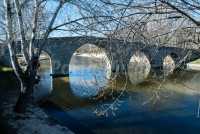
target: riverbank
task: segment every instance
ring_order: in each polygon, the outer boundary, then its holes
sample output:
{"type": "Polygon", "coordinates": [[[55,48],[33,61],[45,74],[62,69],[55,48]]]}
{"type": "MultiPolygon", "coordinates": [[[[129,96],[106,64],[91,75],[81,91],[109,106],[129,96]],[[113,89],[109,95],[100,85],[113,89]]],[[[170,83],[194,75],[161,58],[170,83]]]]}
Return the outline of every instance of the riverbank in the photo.
{"type": "Polygon", "coordinates": [[[16,130],[16,129],[11,127],[11,126],[8,122],[8,118],[10,118],[3,115],[3,111],[5,111],[5,104],[6,106],[8,102],[7,98],[12,94],[16,94],[18,93],[14,90],[12,90],[17,88],[17,84],[15,80],[16,80],[14,76],[13,72],[3,70],[6,68],[3,69],[3,67],[0,67],[0,95],[1,93],[0,102],[0,128],[1,128],[0,130],[2,134],[13,134],[11,133],[15,134],[16,130]]]}
{"type": "Polygon", "coordinates": [[[13,112],[13,108],[16,102],[18,94],[19,94],[19,85],[15,76],[12,70],[6,67],[1,66],[0,71],[0,92],[1,96],[0,99],[0,128],[1,134],[47,134],[45,133],[52,134],[73,134],[73,132],[66,127],[61,125],[56,121],[46,114],[47,113],[43,111],[43,108],[39,107],[37,104],[33,106],[31,105],[27,108],[27,112],[23,114],[17,114],[13,112]]]}
{"type": "Polygon", "coordinates": [[[200,71],[200,59],[196,60],[187,64],[186,68],[187,70],[191,70],[200,71]]]}
{"type": "Polygon", "coordinates": [[[187,65],[187,70],[193,70],[200,71],[200,64],[196,64],[190,63],[188,64],[187,65]]]}

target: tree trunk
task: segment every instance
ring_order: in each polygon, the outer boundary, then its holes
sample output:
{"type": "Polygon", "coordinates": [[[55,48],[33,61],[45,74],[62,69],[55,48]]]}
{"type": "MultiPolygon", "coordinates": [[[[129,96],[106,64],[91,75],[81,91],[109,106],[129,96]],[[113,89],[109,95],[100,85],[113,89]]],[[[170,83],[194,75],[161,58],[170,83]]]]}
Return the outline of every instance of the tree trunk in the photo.
{"type": "Polygon", "coordinates": [[[18,113],[22,113],[26,111],[26,107],[31,104],[33,103],[33,99],[32,92],[33,94],[34,84],[28,80],[30,80],[30,78],[26,78],[28,79],[24,79],[21,83],[21,88],[20,93],[18,99],[14,108],[14,111],[18,113]]]}
{"type": "Polygon", "coordinates": [[[30,63],[28,67],[27,68],[26,72],[22,75],[21,80],[21,88],[20,92],[16,105],[14,109],[15,112],[21,113],[26,111],[26,107],[31,104],[33,104],[34,100],[33,99],[33,92],[35,84],[38,84],[40,79],[39,78],[38,74],[37,76],[37,72],[39,65],[39,61],[37,57],[35,59],[33,58],[30,63]]]}

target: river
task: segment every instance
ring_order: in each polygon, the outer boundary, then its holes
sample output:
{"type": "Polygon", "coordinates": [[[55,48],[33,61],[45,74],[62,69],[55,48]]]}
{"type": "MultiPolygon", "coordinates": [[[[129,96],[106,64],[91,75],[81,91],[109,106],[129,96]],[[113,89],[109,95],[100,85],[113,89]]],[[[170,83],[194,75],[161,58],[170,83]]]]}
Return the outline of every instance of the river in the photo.
{"type": "Polygon", "coordinates": [[[111,81],[109,78],[111,74],[108,63],[104,59],[84,56],[74,55],[70,63],[70,72],[69,77],[63,78],[54,78],[51,89],[49,86],[52,82],[51,77],[46,77],[50,73],[48,69],[43,71],[46,80],[44,85],[48,85],[47,89],[51,92],[50,99],[58,107],[47,107],[45,111],[62,124],[70,128],[73,132],[78,133],[112,134],[119,134],[123,133],[130,134],[134,133],[138,134],[177,133],[199,133],[200,129],[199,107],[200,105],[200,72],[194,71],[183,70],[163,79],[164,78],[157,78],[160,76],[149,77],[139,84],[132,84],[128,78],[124,76],[111,81]],[[104,94],[103,90],[111,90],[113,91],[104,94]]]}

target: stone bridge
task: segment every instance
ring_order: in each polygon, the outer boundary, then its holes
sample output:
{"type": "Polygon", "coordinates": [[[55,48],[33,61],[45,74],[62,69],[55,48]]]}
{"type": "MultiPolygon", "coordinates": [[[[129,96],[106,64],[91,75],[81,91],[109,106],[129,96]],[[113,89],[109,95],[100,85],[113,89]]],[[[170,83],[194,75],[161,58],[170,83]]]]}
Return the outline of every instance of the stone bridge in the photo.
{"type": "MultiPolygon", "coordinates": [[[[174,47],[160,46],[160,47],[153,45],[148,45],[138,42],[126,42],[121,40],[104,38],[90,37],[63,37],[61,38],[50,38],[45,42],[47,43],[44,48],[43,51],[44,51],[49,54],[51,58],[52,70],[52,74],[55,75],[64,75],[68,74],[69,66],[70,61],[72,56],[76,50],[85,44],[92,44],[104,50],[110,60],[111,67],[112,71],[116,71],[118,69],[119,72],[123,72],[127,70],[127,66],[131,58],[136,51],[139,51],[145,54],[147,58],[148,58],[151,65],[151,69],[160,68],[162,68],[163,64],[163,59],[167,56],[172,56],[170,57],[174,60],[176,67],[178,67],[184,65],[184,64],[194,60],[200,58],[200,51],[192,49],[186,49],[174,47]]],[[[8,50],[3,50],[0,48],[2,54],[0,58],[4,60],[4,61],[8,61],[8,50]]],[[[40,40],[38,40],[34,45],[36,48],[40,46],[40,40]]]]}

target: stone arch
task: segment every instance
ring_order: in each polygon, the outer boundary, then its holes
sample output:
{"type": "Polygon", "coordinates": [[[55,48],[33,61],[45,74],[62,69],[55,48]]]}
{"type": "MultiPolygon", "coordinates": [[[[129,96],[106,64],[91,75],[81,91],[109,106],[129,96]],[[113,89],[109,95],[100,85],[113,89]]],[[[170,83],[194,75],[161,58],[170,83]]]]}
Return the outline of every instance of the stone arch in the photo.
{"type": "Polygon", "coordinates": [[[36,85],[37,89],[38,90],[34,90],[33,95],[33,96],[36,100],[40,100],[42,98],[47,96],[52,92],[53,88],[53,81],[52,77],[49,76],[52,74],[52,61],[51,57],[49,53],[45,51],[42,51],[42,52],[39,58],[40,66],[39,70],[38,71],[38,72],[40,76],[40,82],[36,85]]]}
{"type": "Polygon", "coordinates": [[[81,44],[72,44],[64,42],[56,41],[57,42],[52,42],[52,44],[45,48],[45,52],[46,51],[51,54],[50,57],[51,55],[52,71],[52,75],[56,77],[59,76],[66,76],[70,73],[68,72],[69,70],[69,63],[72,56],[74,52],[80,45],[81,44]]]}
{"type": "Polygon", "coordinates": [[[166,55],[164,56],[166,57],[163,57],[162,69],[164,77],[165,76],[167,76],[173,73],[176,68],[176,63],[173,56],[175,55],[168,54],[166,55]]]}
{"type": "MultiPolygon", "coordinates": [[[[52,74],[53,70],[53,66],[52,62],[53,64],[52,51],[51,53],[50,49],[42,49],[39,59],[39,60],[43,60],[47,58],[48,59],[50,63],[49,62],[50,68],[50,74],[52,74]]],[[[34,50],[36,52],[38,48],[39,47],[35,47],[34,50]]]]}
{"type": "Polygon", "coordinates": [[[42,60],[46,59],[47,58],[48,58],[50,67],[50,73],[51,75],[53,70],[51,69],[53,68],[52,64],[52,60],[51,55],[48,51],[42,50],[42,52],[39,59],[42,60]]]}
{"type": "MultiPolygon", "coordinates": [[[[103,56],[101,57],[106,59],[104,60],[108,60],[107,63],[110,68],[112,68],[112,60],[111,62],[112,58],[112,53],[111,53],[107,50],[99,45],[98,45],[91,43],[87,43],[83,44],[76,48],[76,50],[74,50],[72,55],[70,56],[69,65],[72,59],[74,54],[75,55],[78,54],[79,56],[78,52],[81,52],[80,48],[81,49],[84,47],[87,47],[85,48],[84,49],[88,49],[88,46],[89,47],[90,47],[89,49],[92,49],[94,48],[94,50],[85,50],[87,51],[89,52],[90,51],[95,53],[87,56],[93,56],[96,57],[101,56],[99,57],[103,56]],[[102,51],[104,55],[101,55],[102,51]]],[[[82,52],[83,51],[84,51],[83,49],[82,52]]],[[[86,56],[88,55],[84,55],[86,56]]],[[[68,68],[69,70],[69,67],[68,68]]]]}
{"type": "Polygon", "coordinates": [[[75,96],[84,97],[89,97],[94,96],[106,87],[107,82],[111,76],[111,67],[109,59],[107,56],[107,53],[105,49],[98,46],[94,44],[88,43],[86,43],[75,50],[74,53],[71,58],[69,66],[69,74],[70,86],[72,91],[75,96]]]}
{"type": "Polygon", "coordinates": [[[175,59],[179,58],[178,54],[174,52],[171,52],[169,55],[174,59],[175,59]]]}
{"type": "Polygon", "coordinates": [[[109,51],[107,51],[105,42],[102,41],[98,42],[98,40],[94,39],[81,38],[77,37],[73,38],[73,37],[71,38],[67,38],[55,39],[49,40],[49,45],[46,45],[44,49],[51,53],[52,62],[53,70],[53,75],[56,76],[64,76],[69,75],[69,64],[72,57],[75,51],[81,47],[85,44],[93,44],[100,48],[104,49],[105,47],[105,51],[107,55],[109,58],[111,57],[109,51]]]}
{"type": "Polygon", "coordinates": [[[132,84],[137,84],[142,82],[147,78],[150,73],[151,69],[151,65],[149,60],[145,53],[142,51],[135,51],[133,55],[131,56],[128,66],[128,72],[129,80],[130,80],[132,84]]]}

